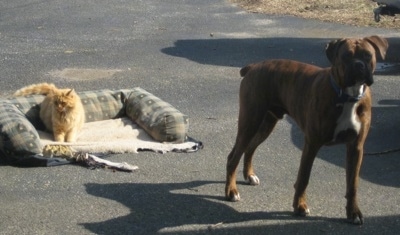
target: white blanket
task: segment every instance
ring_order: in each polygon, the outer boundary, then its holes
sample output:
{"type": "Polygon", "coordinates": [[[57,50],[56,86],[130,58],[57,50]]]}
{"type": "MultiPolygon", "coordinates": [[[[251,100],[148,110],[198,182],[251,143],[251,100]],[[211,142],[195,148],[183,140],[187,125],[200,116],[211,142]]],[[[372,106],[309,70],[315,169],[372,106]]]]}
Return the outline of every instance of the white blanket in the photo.
{"type": "Polygon", "coordinates": [[[141,128],[129,119],[127,118],[120,118],[94,122],[85,123],[83,128],[79,134],[75,143],[61,143],[53,141],[53,135],[42,131],[38,131],[43,145],[67,145],[72,147],[75,151],[91,153],[136,153],[139,151],[152,151],[160,153],[173,152],[194,152],[202,148],[202,143],[192,140],[181,144],[167,143],[161,143],[154,140],[141,128]]]}

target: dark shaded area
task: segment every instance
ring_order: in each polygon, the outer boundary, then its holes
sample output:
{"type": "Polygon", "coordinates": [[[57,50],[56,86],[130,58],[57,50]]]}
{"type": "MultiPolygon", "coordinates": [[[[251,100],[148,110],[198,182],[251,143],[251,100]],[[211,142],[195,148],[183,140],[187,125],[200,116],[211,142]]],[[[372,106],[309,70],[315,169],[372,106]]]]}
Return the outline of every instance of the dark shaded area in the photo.
{"type": "Polygon", "coordinates": [[[383,234],[397,226],[400,215],[373,218],[366,218],[366,225],[361,227],[346,223],[344,219],[333,219],[313,216],[305,217],[294,217],[291,212],[286,211],[246,212],[239,212],[223,202],[225,198],[213,196],[202,195],[201,187],[211,184],[219,184],[223,187],[224,182],[196,181],[183,183],[147,184],[86,184],[86,190],[91,195],[104,198],[118,202],[129,208],[131,213],[127,215],[102,222],[81,224],[88,230],[97,234],[155,234],[161,230],[186,225],[201,225],[198,230],[185,231],[180,228],[180,232],[172,231],[162,233],[181,234],[206,233],[225,234],[250,234],[254,233],[271,234],[319,234],[323,232],[332,232],[336,234],[357,232],[359,234],[365,233],[372,234],[376,233],[383,234]],[[244,222],[252,220],[269,220],[292,221],[284,224],[256,226],[241,226],[226,228],[227,224],[244,222]],[[325,231],[321,231],[321,226],[327,222],[340,224],[340,226],[327,226],[325,231]],[[184,193],[174,193],[173,190],[184,190],[184,193]]]}
{"type": "MultiPolygon", "coordinates": [[[[162,49],[161,51],[166,54],[177,57],[182,57],[201,64],[236,67],[242,67],[248,64],[269,59],[288,59],[297,60],[323,67],[327,67],[330,65],[328,60],[325,55],[325,45],[334,39],[318,38],[296,38],[278,37],[276,38],[218,38],[204,39],[182,40],[177,40],[172,47],[162,49]]],[[[400,38],[388,38],[389,44],[389,48],[384,62],[377,73],[382,74],[400,74],[400,58],[398,52],[400,49],[400,38]]]]}
{"type": "Polygon", "coordinates": [[[240,39],[230,38],[216,38],[213,39],[178,40],[174,43],[174,47],[164,48],[162,52],[171,56],[182,57],[203,64],[208,64],[220,66],[225,66],[242,67],[248,64],[268,59],[289,59],[298,60],[309,63],[315,64],[319,66],[329,66],[329,61],[324,56],[324,51],[325,45],[331,40],[327,39],[307,38],[244,38],[240,39]],[[321,58],[314,59],[320,56],[310,56],[310,54],[315,55],[321,55],[321,58]]]}
{"type": "Polygon", "coordinates": [[[374,18],[376,22],[379,22],[380,20],[380,16],[393,16],[393,18],[396,14],[400,14],[400,1],[386,0],[378,0],[380,1],[376,1],[379,6],[373,10],[374,14],[374,18]]]}

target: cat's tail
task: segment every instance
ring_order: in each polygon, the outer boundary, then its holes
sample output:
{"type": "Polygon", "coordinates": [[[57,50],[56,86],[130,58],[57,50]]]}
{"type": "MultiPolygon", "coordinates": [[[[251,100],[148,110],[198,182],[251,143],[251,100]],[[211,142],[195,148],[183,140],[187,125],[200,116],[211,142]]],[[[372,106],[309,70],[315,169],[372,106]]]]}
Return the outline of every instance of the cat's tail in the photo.
{"type": "Polygon", "coordinates": [[[22,88],[18,90],[14,93],[14,96],[23,96],[35,94],[42,95],[47,95],[50,93],[52,93],[57,90],[56,86],[54,84],[44,83],[38,83],[40,84],[35,84],[28,86],[22,88]]]}

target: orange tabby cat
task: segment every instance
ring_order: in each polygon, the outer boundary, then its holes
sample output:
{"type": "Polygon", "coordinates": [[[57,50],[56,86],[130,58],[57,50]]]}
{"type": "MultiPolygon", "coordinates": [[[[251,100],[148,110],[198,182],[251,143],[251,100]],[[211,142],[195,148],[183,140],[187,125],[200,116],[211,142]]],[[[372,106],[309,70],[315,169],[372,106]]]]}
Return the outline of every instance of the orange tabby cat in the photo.
{"type": "Polygon", "coordinates": [[[33,94],[47,95],[40,105],[40,117],[47,129],[53,133],[55,141],[60,142],[74,142],[78,133],[82,127],[85,120],[85,115],[82,103],[79,97],[73,89],[57,89],[54,84],[42,83],[32,85],[22,88],[14,93],[14,96],[23,96],[33,94]]]}

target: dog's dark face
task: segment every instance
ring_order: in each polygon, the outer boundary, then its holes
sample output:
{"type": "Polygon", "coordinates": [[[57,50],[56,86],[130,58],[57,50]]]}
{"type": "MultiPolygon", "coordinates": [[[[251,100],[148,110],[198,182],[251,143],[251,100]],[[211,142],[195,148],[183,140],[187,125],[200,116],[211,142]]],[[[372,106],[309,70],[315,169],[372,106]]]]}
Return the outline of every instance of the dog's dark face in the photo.
{"type": "Polygon", "coordinates": [[[380,57],[384,58],[388,47],[388,44],[386,40],[377,36],[373,36],[361,39],[341,39],[330,42],[327,46],[326,51],[327,56],[331,63],[334,77],[340,81],[338,81],[342,88],[349,87],[359,84],[365,84],[369,86],[373,84],[373,74],[376,64],[376,53],[380,53],[380,57]]]}

